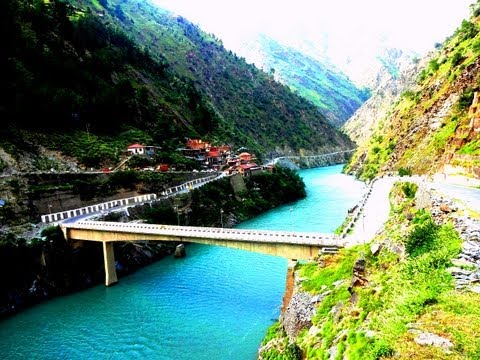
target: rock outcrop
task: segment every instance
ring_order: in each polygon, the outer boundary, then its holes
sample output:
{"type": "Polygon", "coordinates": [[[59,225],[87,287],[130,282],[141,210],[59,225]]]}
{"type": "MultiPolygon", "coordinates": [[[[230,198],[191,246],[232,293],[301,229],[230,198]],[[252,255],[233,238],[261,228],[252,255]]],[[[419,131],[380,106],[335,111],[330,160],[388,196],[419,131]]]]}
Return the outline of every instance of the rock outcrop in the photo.
{"type": "Polygon", "coordinates": [[[305,292],[301,292],[293,295],[293,296],[281,320],[282,326],[290,340],[294,340],[300,331],[304,329],[312,326],[311,318],[315,313],[315,308],[313,304],[311,296],[305,292]]]}

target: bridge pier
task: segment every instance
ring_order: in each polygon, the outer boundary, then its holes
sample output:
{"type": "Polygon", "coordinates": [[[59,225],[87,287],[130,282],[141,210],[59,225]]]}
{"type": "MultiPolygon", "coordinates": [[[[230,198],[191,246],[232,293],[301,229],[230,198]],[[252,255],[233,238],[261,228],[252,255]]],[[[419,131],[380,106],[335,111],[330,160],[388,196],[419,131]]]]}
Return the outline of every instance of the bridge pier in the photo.
{"type": "Polygon", "coordinates": [[[115,264],[114,251],[113,242],[103,242],[104,265],[105,269],[105,285],[110,286],[118,281],[116,271],[115,264]]]}

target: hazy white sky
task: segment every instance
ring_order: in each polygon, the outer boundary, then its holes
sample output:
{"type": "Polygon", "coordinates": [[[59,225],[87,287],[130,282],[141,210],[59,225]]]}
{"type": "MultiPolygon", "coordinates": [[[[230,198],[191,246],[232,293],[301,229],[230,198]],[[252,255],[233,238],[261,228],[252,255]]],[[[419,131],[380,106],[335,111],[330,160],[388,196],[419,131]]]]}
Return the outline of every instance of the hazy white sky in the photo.
{"type": "Polygon", "coordinates": [[[372,42],[381,41],[400,47],[408,47],[420,52],[430,49],[434,43],[443,41],[460,23],[463,18],[468,18],[469,5],[475,0],[302,0],[151,0],[155,3],[185,17],[200,26],[208,32],[213,33],[223,40],[226,47],[234,49],[237,43],[252,33],[263,32],[278,40],[293,41],[300,39],[314,40],[326,32],[330,42],[345,45],[348,41],[355,42],[358,37],[371,38],[372,42]]]}

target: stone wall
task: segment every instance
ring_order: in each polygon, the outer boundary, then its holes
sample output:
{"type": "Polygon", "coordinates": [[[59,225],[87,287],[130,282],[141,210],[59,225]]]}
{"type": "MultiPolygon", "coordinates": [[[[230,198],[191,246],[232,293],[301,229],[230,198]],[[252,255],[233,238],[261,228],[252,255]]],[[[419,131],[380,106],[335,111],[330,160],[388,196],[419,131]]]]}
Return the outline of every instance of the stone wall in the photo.
{"type": "Polygon", "coordinates": [[[276,164],[289,168],[298,169],[302,169],[320,167],[342,164],[346,163],[350,158],[353,151],[345,151],[332,153],[328,154],[307,156],[291,156],[281,157],[276,159],[276,164]]]}

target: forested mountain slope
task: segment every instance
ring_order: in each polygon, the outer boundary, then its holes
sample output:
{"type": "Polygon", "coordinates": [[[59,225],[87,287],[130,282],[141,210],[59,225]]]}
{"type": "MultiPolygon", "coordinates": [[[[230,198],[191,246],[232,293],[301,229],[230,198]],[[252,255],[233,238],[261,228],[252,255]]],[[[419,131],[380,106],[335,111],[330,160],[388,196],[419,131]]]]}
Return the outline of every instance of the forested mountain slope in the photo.
{"type": "MultiPolygon", "coordinates": [[[[175,16],[153,5],[149,1],[133,0],[108,0],[105,16],[113,15],[131,35],[153,55],[166,58],[170,65],[180,75],[193,80],[202,93],[207,95],[215,109],[223,119],[233,121],[240,131],[252,136],[256,141],[271,148],[276,147],[279,151],[317,148],[317,150],[336,142],[341,143],[347,138],[336,132],[332,132],[325,121],[325,117],[317,109],[302,98],[293,94],[274,80],[272,76],[259,70],[223,47],[222,43],[212,35],[205,33],[187,20],[179,16],[175,16]]],[[[235,131],[234,139],[240,135],[235,131]]]]}
{"type": "Polygon", "coordinates": [[[184,142],[186,137],[201,137],[211,141],[228,142],[235,146],[246,146],[256,153],[318,152],[349,148],[352,144],[346,136],[331,127],[316,107],[275,81],[272,77],[225,50],[220,42],[183,19],[162,12],[146,1],[72,1],[70,5],[60,1],[8,0],[0,4],[2,52],[0,56],[2,76],[0,107],[2,147],[0,168],[11,159],[18,159],[25,151],[36,154],[40,151],[39,145],[70,155],[89,166],[114,163],[128,142],[137,141],[160,146],[165,150],[174,149],[184,142]]]}
{"type": "Polygon", "coordinates": [[[468,112],[474,102],[474,94],[480,90],[480,31],[479,18],[480,12],[478,3],[472,8],[473,16],[469,21],[465,20],[455,32],[439,49],[434,51],[426,65],[416,76],[416,84],[405,91],[386,117],[380,121],[369,141],[360,146],[346,170],[366,179],[372,178],[376,175],[390,171],[412,172],[421,174],[446,173],[459,173],[475,176],[479,174],[480,155],[479,136],[480,124],[479,115],[473,108],[468,112]]]}
{"type": "Polygon", "coordinates": [[[256,39],[246,42],[242,47],[240,53],[266,71],[274,74],[275,78],[286,84],[297,93],[309,100],[320,108],[330,122],[337,126],[341,126],[369,97],[369,89],[359,89],[344,73],[327,62],[323,63],[290,47],[283,45],[265,35],[259,35],[256,39]]]}

